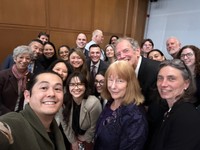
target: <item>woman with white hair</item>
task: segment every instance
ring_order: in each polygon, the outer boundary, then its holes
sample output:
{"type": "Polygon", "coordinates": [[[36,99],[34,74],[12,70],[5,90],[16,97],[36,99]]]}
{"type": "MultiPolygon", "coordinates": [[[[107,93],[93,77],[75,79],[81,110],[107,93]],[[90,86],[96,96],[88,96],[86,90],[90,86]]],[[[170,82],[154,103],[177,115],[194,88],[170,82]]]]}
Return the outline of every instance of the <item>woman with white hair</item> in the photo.
{"type": "Polygon", "coordinates": [[[28,71],[28,66],[31,61],[32,57],[32,52],[28,46],[23,45],[16,47],[13,51],[13,59],[15,63],[14,64],[11,68],[4,70],[0,71],[0,115],[2,115],[11,111],[15,111],[17,112],[23,109],[24,98],[23,97],[23,92],[26,88],[26,84],[28,80],[28,76],[31,74],[28,71]]]}

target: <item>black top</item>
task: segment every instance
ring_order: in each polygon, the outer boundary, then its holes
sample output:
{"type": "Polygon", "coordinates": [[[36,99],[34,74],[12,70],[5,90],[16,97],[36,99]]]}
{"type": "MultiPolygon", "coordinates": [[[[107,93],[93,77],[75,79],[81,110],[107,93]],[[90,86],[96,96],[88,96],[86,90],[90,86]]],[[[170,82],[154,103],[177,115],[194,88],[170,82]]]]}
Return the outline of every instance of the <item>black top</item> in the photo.
{"type": "Polygon", "coordinates": [[[84,135],[86,131],[81,129],[80,126],[79,122],[80,118],[80,111],[81,105],[82,104],[78,105],[73,101],[73,109],[72,124],[72,128],[74,131],[75,135],[84,135]]]}

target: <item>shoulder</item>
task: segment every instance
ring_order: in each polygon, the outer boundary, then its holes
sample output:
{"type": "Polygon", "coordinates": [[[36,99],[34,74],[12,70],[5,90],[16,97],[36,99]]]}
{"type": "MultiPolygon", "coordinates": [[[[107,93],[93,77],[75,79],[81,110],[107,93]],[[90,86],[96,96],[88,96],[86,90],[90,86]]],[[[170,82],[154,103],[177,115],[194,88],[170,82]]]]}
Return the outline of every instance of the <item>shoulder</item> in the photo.
{"type": "Polygon", "coordinates": [[[92,95],[90,95],[85,101],[85,102],[84,106],[89,110],[96,106],[97,105],[99,105],[101,108],[101,105],[97,97],[92,95]]]}
{"type": "Polygon", "coordinates": [[[141,107],[136,105],[133,103],[131,104],[127,104],[129,105],[123,106],[121,108],[121,115],[124,116],[128,116],[128,118],[132,118],[137,120],[138,119],[144,118],[145,116],[145,114],[141,107]]]}
{"type": "Polygon", "coordinates": [[[170,116],[171,114],[172,120],[173,120],[179,124],[183,124],[184,122],[184,125],[189,124],[195,124],[199,126],[200,126],[200,114],[198,110],[197,110],[193,104],[186,102],[182,102],[184,103],[176,104],[174,107],[171,111],[171,112],[170,116]]]}
{"type": "Polygon", "coordinates": [[[0,71],[0,80],[2,80],[3,78],[3,80],[7,79],[11,77],[15,77],[14,76],[12,72],[11,68],[3,70],[0,71]]]}
{"type": "Polygon", "coordinates": [[[160,63],[161,62],[153,60],[146,58],[142,57],[141,66],[143,64],[149,66],[151,66],[158,67],[160,63]]]}

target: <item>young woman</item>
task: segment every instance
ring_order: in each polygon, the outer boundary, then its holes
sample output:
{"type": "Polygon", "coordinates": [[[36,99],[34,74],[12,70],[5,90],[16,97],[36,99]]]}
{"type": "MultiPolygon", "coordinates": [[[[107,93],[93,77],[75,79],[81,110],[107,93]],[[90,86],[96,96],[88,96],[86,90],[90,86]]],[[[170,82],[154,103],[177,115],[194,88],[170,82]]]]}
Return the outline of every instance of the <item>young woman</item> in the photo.
{"type": "Polygon", "coordinates": [[[103,109],[104,107],[107,102],[107,100],[102,98],[101,96],[102,90],[103,92],[103,87],[105,80],[105,72],[103,71],[101,71],[97,73],[95,77],[95,83],[94,81],[95,85],[95,91],[96,89],[95,94],[95,96],[99,99],[102,106],[103,109]]]}
{"type": "Polygon", "coordinates": [[[184,62],[190,70],[192,74],[193,79],[194,77],[194,81],[196,84],[196,89],[197,87],[195,94],[196,97],[198,101],[194,104],[197,105],[199,105],[200,103],[200,62],[199,64],[200,60],[200,49],[197,47],[193,45],[187,45],[183,47],[182,47],[177,55],[177,59],[178,58],[184,61],[184,62]]]}
{"type": "Polygon", "coordinates": [[[142,56],[147,58],[147,53],[151,51],[154,47],[154,44],[152,40],[150,39],[144,39],[141,44],[141,54],[142,56]]]}
{"type": "Polygon", "coordinates": [[[67,86],[66,93],[64,101],[64,107],[65,107],[63,112],[64,118],[64,123],[63,125],[65,134],[71,144],[71,146],[73,150],[77,150],[80,145],[84,146],[86,150],[92,150],[92,141],[93,141],[96,124],[96,122],[102,110],[102,108],[99,100],[94,96],[90,95],[90,91],[88,82],[84,74],[80,72],[73,72],[69,77],[67,81],[67,86]]]}
{"type": "Polygon", "coordinates": [[[88,81],[90,77],[90,74],[89,74],[86,62],[86,58],[81,49],[77,48],[74,48],[76,49],[72,49],[70,52],[69,57],[69,62],[72,66],[74,71],[78,71],[82,72],[86,77],[88,81]]]}
{"type": "Polygon", "coordinates": [[[162,61],[166,60],[166,59],[163,53],[158,49],[152,49],[151,51],[147,53],[147,58],[158,61],[162,61]]]}
{"type": "Polygon", "coordinates": [[[58,50],[58,54],[61,60],[62,59],[66,61],[68,61],[69,57],[70,47],[66,45],[63,45],[59,47],[58,50]]]}
{"type": "Polygon", "coordinates": [[[115,47],[111,44],[107,44],[109,45],[106,45],[105,50],[106,56],[106,60],[104,60],[108,62],[108,64],[110,64],[116,61],[115,53],[114,48],[115,47]]]}

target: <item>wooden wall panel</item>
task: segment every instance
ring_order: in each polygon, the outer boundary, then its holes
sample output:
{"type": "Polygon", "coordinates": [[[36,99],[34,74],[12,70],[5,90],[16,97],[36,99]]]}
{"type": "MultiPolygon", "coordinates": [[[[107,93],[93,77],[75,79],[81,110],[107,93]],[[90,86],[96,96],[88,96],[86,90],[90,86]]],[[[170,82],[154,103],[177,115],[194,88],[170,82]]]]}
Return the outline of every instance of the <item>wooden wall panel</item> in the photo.
{"type": "Polygon", "coordinates": [[[7,55],[10,54],[15,47],[22,44],[28,44],[30,40],[35,39],[40,31],[44,31],[50,34],[50,39],[55,45],[57,49],[61,44],[66,44],[71,47],[75,47],[75,41],[78,33],[82,32],[86,34],[89,42],[91,39],[91,35],[94,29],[101,29],[104,33],[104,43],[100,46],[103,48],[109,41],[110,36],[113,35],[124,36],[124,35],[133,37],[140,41],[142,40],[144,32],[145,23],[148,0],[72,0],[36,0],[32,1],[28,0],[0,0],[0,63],[4,60],[7,55]]]}
{"type": "Polygon", "coordinates": [[[33,0],[35,1],[29,0],[19,0],[15,1],[11,0],[1,0],[0,3],[0,23],[11,24],[25,25],[38,26],[46,26],[45,3],[45,0],[33,0]]]}
{"type": "Polygon", "coordinates": [[[94,9],[90,9],[92,8],[93,0],[50,0],[49,3],[49,15],[50,27],[66,29],[72,29],[77,30],[90,31],[91,29],[92,11],[94,9]]]}
{"type": "Polygon", "coordinates": [[[28,45],[28,44],[32,39],[36,38],[40,30],[23,29],[17,28],[4,28],[0,27],[0,45],[0,60],[1,62],[5,59],[7,55],[12,53],[14,48],[20,45],[28,45]]]}
{"type": "Polygon", "coordinates": [[[94,20],[94,26],[98,28],[103,29],[104,32],[113,34],[113,33],[121,35],[123,35],[125,18],[126,12],[126,4],[127,0],[97,0],[95,1],[94,20]]]}

